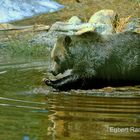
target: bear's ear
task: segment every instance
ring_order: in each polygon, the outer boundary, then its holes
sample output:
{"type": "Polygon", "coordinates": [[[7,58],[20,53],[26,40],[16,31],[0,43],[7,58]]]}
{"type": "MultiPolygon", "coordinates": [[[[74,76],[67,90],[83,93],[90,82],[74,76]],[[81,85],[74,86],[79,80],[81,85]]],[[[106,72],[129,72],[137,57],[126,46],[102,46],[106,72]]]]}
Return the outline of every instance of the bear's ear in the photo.
{"type": "Polygon", "coordinates": [[[67,49],[72,41],[71,37],[69,36],[65,36],[64,41],[64,45],[67,49]]]}

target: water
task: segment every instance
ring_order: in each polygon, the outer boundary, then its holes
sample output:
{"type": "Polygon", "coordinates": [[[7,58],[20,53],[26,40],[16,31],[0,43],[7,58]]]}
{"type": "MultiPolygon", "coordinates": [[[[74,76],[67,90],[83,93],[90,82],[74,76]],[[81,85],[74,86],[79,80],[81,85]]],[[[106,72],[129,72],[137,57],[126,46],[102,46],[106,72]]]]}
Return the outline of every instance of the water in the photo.
{"type": "Polygon", "coordinates": [[[98,139],[103,140],[103,139],[110,140],[116,140],[120,139],[125,140],[133,139],[136,140],[140,138],[140,96],[139,87],[131,87],[114,89],[110,88],[95,90],[90,90],[86,91],[82,90],[73,90],[69,92],[55,92],[52,88],[48,87],[42,83],[41,79],[50,75],[46,72],[50,64],[43,58],[29,58],[25,57],[23,58],[17,58],[1,59],[0,64],[0,140],[94,140],[98,139]]]}

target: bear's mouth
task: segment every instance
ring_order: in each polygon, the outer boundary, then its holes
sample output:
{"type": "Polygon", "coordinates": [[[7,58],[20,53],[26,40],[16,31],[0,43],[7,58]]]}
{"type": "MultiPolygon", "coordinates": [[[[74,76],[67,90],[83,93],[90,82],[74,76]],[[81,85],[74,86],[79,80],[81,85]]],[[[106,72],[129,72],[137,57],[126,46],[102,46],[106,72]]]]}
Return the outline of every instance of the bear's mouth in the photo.
{"type": "Polygon", "coordinates": [[[72,69],[67,69],[69,70],[65,70],[65,71],[61,73],[57,73],[54,71],[50,71],[50,72],[53,76],[57,76],[63,74],[61,75],[66,76],[71,75],[72,71],[72,69]]]}
{"type": "Polygon", "coordinates": [[[55,71],[49,71],[53,76],[56,76],[60,73],[56,73],[55,71]]]}

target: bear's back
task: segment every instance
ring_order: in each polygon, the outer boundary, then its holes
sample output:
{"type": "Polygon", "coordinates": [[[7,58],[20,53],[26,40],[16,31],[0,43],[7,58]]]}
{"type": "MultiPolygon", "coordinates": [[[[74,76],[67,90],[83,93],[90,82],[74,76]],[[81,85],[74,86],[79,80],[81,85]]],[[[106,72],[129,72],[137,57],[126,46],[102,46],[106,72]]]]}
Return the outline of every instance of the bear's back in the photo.
{"type": "Polygon", "coordinates": [[[74,65],[73,69],[76,74],[85,77],[95,77],[95,76],[106,79],[122,79],[135,80],[139,79],[140,81],[140,73],[139,75],[140,67],[140,39],[139,41],[140,34],[136,33],[128,32],[125,32],[121,33],[108,36],[103,36],[99,34],[93,33],[87,33],[83,35],[79,36],[74,36],[72,37],[72,41],[73,43],[71,44],[70,51],[74,65]]]}

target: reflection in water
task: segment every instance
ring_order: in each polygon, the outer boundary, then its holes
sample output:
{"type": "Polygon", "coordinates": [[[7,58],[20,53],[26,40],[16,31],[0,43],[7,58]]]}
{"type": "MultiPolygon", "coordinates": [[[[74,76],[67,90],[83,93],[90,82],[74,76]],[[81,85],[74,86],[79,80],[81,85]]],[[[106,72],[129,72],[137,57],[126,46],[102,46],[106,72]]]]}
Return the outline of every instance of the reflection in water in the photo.
{"type": "Polygon", "coordinates": [[[49,119],[52,121],[53,125],[49,127],[49,131],[48,134],[53,136],[55,140],[56,139],[61,140],[65,139],[72,140],[81,140],[108,139],[106,140],[121,139],[132,138],[136,139],[140,137],[140,103],[140,99],[134,98],[108,98],[110,97],[105,98],[99,97],[79,96],[57,95],[53,95],[50,100],[50,110],[54,111],[54,114],[49,115],[49,119]],[[116,132],[112,130],[115,128],[122,128],[129,129],[122,132],[116,132]],[[134,133],[131,129],[132,127],[137,128],[139,129],[139,131],[134,133]]]}
{"type": "MultiPolygon", "coordinates": [[[[40,104],[39,102],[14,100],[8,100],[9,105],[5,106],[0,106],[0,137],[3,140],[16,140],[20,139],[27,140],[88,140],[105,139],[110,140],[123,139],[121,140],[130,139],[138,139],[140,136],[140,98],[120,98],[89,96],[84,95],[80,95],[56,94],[54,93],[49,95],[41,97],[28,97],[29,100],[34,100],[34,98],[41,100],[40,104]],[[128,129],[128,131],[120,132],[113,130],[115,128],[121,128],[128,129]],[[129,129],[132,128],[138,128],[137,133],[129,129]]],[[[7,100],[3,99],[0,99],[0,103],[7,103],[7,100]]]]}

